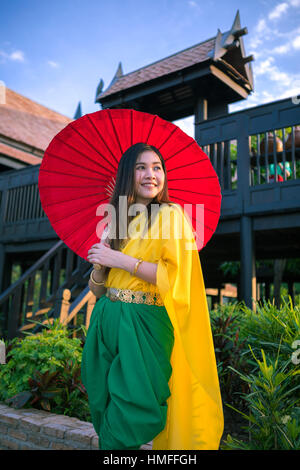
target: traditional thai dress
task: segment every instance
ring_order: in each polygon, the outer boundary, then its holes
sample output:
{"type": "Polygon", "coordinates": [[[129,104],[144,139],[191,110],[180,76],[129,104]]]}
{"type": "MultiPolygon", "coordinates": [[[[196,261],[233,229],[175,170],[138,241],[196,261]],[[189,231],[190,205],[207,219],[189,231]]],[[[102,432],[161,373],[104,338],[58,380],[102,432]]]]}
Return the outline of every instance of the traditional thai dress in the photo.
{"type": "MultiPolygon", "coordinates": [[[[157,264],[157,285],[151,284],[124,270],[114,268],[110,269],[106,284],[108,292],[97,301],[92,314],[82,358],[82,380],[87,390],[93,424],[99,436],[99,449],[138,449],[141,445],[153,440],[153,450],[177,450],[218,449],[223,430],[223,412],[209,315],[199,256],[191,225],[187,220],[180,206],[163,204],[152,224],[152,233],[148,237],[132,236],[122,250],[127,255],[157,264]]],[[[138,229],[146,223],[145,213],[141,213],[134,219],[132,227],[138,229]]]]}

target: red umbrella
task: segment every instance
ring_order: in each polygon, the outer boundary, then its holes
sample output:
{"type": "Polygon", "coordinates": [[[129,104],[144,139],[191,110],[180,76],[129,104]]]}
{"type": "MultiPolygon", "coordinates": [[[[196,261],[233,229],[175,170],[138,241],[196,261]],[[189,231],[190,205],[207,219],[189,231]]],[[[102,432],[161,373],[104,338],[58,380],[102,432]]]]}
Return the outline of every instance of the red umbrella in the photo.
{"type": "Polygon", "coordinates": [[[54,137],[45,152],[39,172],[39,192],[42,206],[54,230],[67,246],[80,256],[85,259],[91,246],[100,241],[95,230],[103,216],[96,216],[97,206],[108,203],[114,187],[118,164],[123,153],[132,145],[139,142],[147,143],[158,148],[164,158],[167,171],[167,177],[170,200],[186,208],[188,203],[198,207],[203,203],[204,211],[204,220],[198,214],[188,213],[195,232],[201,239],[199,250],[206,245],[216,229],[220,215],[221,191],[217,175],[207,155],[203,152],[194,139],[187,135],[177,126],[154,115],[129,109],[108,109],[88,114],[70,123],[54,137]]]}

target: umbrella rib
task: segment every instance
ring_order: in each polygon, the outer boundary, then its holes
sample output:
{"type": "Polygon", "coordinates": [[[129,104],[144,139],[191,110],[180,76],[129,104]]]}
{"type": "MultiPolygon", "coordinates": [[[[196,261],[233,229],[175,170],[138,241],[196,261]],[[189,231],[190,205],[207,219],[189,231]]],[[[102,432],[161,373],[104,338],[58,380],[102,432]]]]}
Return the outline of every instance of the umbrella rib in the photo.
{"type": "Polygon", "coordinates": [[[111,114],[109,109],[106,111],[108,111],[108,115],[111,122],[112,127],[114,131],[115,136],[119,146],[121,153],[122,156],[123,154],[124,153],[120,142],[119,137],[114,124],[111,114]]]}
{"type": "Polygon", "coordinates": [[[213,175],[209,176],[194,177],[188,178],[178,178],[168,179],[168,181],[175,181],[192,180],[206,179],[213,178],[217,178],[217,175],[213,175]]]}
{"type": "MultiPolygon", "coordinates": [[[[100,171],[92,170],[92,169],[79,164],[70,160],[68,160],[60,156],[56,155],[51,152],[48,151],[47,154],[54,158],[67,162],[69,164],[74,165],[72,166],[83,168],[84,170],[99,174],[99,175],[103,176],[107,176],[102,173],[98,172],[100,171]]],[[[110,176],[110,174],[106,175],[109,176],[110,176]]],[[[105,168],[104,166],[103,168],[105,168]]]]}
{"type": "Polygon", "coordinates": [[[205,196],[210,197],[214,197],[221,198],[221,195],[213,194],[208,194],[194,191],[188,190],[188,191],[184,189],[178,188],[167,188],[171,191],[173,190],[176,191],[180,191],[187,192],[191,193],[205,196]]]}
{"type": "MultiPolygon", "coordinates": [[[[107,149],[110,153],[117,164],[118,166],[118,162],[115,156],[112,152],[110,148],[108,146],[106,142],[100,133],[98,128],[96,126],[93,121],[88,114],[86,115],[89,121],[92,125],[96,131],[96,132],[106,147],[107,149]]],[[[111,162],[110,162],[105,158],[107,162],[111,164],[111,162]]],[[[116,169],[116,167],[113,168],[116,169]]]]}
{"type": "Polygon", "coordinates": [[[161,149],[171,137],[178,129],[178,127],[175,127],[171,132],[167,138],[165,140],[158,148],[160,151],[161,149]]]}
{"type": "MultiPolygon", "coordinates": [[[[81,186],[75,185],[77,186],[73,186],[63,185],[64,186],[58,185],[51,185],[53,186],[42,185],[42,189],[47,189],[60,188],[60,189],[71,188],[75,189],[82,188],[86,188],[86,185],[81,186]]],[[[99,185],[89,185],[88,188],[98,188],[101,186],[99,185]]]]}
{"type": "Polygon", "coordinates": [[[52,206],[58,204],[62,204],[68,202],[79,200],[81,200],[85,198],[94,196],[98,196],[102,193],[100,192],[96,192],[98,193],[94,193],[86,195],[82,195],[78,197],[70,198],[72,199],[62,200],[50,203],[46,205],[43,206],[46,207],[52,206]]]}
{"type": "Polygon", "coordinates": [[[60,172],[53,170],[41,168],[40,169],[39,171],[47,172],[61,175],[70,176],[75,178],[79,178],[87,180],[87,179],[91,180],[95,180],[99,181],[99,178],[92,178],[92,177],[76,175],[63,172],[60,172]]]}
{"type": "MultiPolygon", "coordinates": [[[[55,137],[65,145],[89,160],[93,163],[95,163],[95,160],[91,159],[90,157],[79,150],[77,148],[66,142],[60,137],[58,135],[55,137]]],[[[106,160],[105,158],[101,153],[96,150],[95,150],[98,154],[106,160]]],[[[81,135],[73,126],[72,128],[74,131],[75,129],[77,133],[81,136],[81,135]]],[[[107,169],[99,163],[97,161],[97,164],[101,166],[105,169],[107,169]]],[[[114,169],[116,169],[115,166],[114,169]]],[[[47,151],[46,152],[47,154],[47,151]]]]}
{"type": "Polygon", "coordinates": [[[151,126],[149,131],[148,136],[146,140],[146,142],[147,144],[149,139],[154,126],[155,121],[157,117],[157,115],[155,115],[152,121],[151,126]]]}
{"type": "Polygon", "coordinates": [[[110,161],[93,145],[87,139],[74,127],[72,127],[83,140],[99,155],[108,163],[112,166],[115,171],[116,169],[116,167],[112,165],[110,161]]]}
{"type": "Polygon", "coordinates": [[[78,226],[75,226],[77,227],[64,237],[64,241],[66,240],[78,230],[78,226]]]}
{"type": "MultiPolygon", "coordinates": [[[[88,243],[88,242],[92,237],[94,229],[94,226],[93,229],[87,240],[83,240],[83,242],[77,247],[77,251],[81,248],[84,243],[88,243]]],[[[98,237],[99,239],[101,238],[99,237],[98,237]]]]}
{"type": "MultiPolygon", "coordinates": [[[[80,208],[81,209],[74,211],[76,212],[69,213],[61,218],[56,220],[53,220],[53,223],[56,223],[73,216],[74,215],[78,214],[80,211],[85,210],[87,209],[88,211],[92,209],[94,210],[95,209],[94,205],[93,207],[89,209],[88,207],[80,208]]],[[[102,199],[102,200],[98,202],[102,202],[108,200],[106,199],[102,199]]],[[[99,205],[100,204],[97,204],[97,208],[99,205]]]]}
{"type": "MultiPolygon", "coordinates": [[[[211,231],[215,231],[213,230],[215,229],[205,224],[200,220],[196,219],[192,214],[192,218],[197,224],[197,222],[204,226],[206,228],[211,231]]],[[[180,199],[179,197],[178,199],[180,199]]]]}
{"type": "Polygon", "coordinates": [[[194,218],[196,217],[192,216],[192,219],[201,224],[207,229],[213,232],[214,232],[215,229],[211,227],[196,219],[194,218]]]}
{"type": "Polygon", "coordinates": [[[94,229],[94,226],[93,228],[90,235],[88,236],[87,240],[84,240],[78,247],[77,245],[77,250],[79,250],[84,243],[88,243],[88,242],[92,237],[94,229]]]}
{"type": "Polygon", "coordinates": [[[207,161],[207,158],[202,158],[204,159],[198,160],[192,163],[188,163],[184,165],[178,166],[180,167],[176,167],[169,169],[168,168],[168,173],[170,173],[170,171],[176,170],[181,168],[188,167],[194,164],[199,163],[203,161],[207,161]]]}
{"type": "Polygon", "coordinates": [[[179,153],[182,152],[192,145],[195,144],[197,144],[196,141],[192,140],[191,142],[181,149],[176,152],[172,155],[166,158],[165,157],[165,161],[167,161],[175,156],[179,153]]]}
{"type": "Polygon", "coordinates": [[[130,121],[131,125],[130,123],[131,127],[131,147],[133,144],[133,110],[130,110],[130,121]]]}
{"type": "MultiPolygon", "coordinates": [[[[219,215],[219,212],[217,211],[215,211],[209,208],[207,208],[206,204],[205,207],[205,211],[208,211],[217,215],[219,215]]],[[[195,205],[195,203],[188,201],[177,196],[175,196],[177,200],[178,199],[189,204],[195,205]]]]}

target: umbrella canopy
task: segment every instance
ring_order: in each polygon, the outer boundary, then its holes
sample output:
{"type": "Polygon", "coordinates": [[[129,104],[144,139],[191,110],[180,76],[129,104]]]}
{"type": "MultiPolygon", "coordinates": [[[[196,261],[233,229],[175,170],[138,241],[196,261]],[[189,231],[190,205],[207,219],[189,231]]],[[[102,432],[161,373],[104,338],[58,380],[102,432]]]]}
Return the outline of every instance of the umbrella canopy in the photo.
{"type": "Polygon", "coordinates": [[[217,175],[208,157],[199,146],[196,141],[185,133],[177,126],[155,115],[128,109],[108,109],[88,114],[70,123],[53,138],[45,152],[39,171],[39,192],[42,206],[54,230],[67,246],[80,256],[85,259],[91,246],[99,241],[99,232],[96,228],[103,216],[97,216],[96,211],[100,204],[108,203],[114,187],[118,165],[122,155],[133,144],[141,142],[155,146],[163,156],[166,165],[169,194],[171,201],[185,208],[189,205],[203,207],[201,221],[198,212],[189,214],[194,230],[198,233],[201,226],[201,237],[200,249],[206,245],[215,231],[220,217],[221,191],[217,175]]]}

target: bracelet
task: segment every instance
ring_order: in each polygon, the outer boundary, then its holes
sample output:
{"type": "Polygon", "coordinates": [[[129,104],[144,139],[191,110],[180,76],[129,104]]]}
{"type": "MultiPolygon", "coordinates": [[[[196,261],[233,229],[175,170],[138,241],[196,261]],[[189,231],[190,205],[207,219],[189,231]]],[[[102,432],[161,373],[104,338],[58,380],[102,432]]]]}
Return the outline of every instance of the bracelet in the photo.
{"type": "Polygon", "coordinates": [[[133,271],[131,274],[134,275],[136,274],[138,267],[143,261],[144,260],[140,258],[136,263],[133,271]]]}
{"type": "Polygon", "coordinates": [[[94,270],[92,270],[90,274],[90,279],[93,284],[100,286],[100,285],[104,285],[105,283],[105,281],[97,282],[94,280],[92,275],[94,270]]]}

